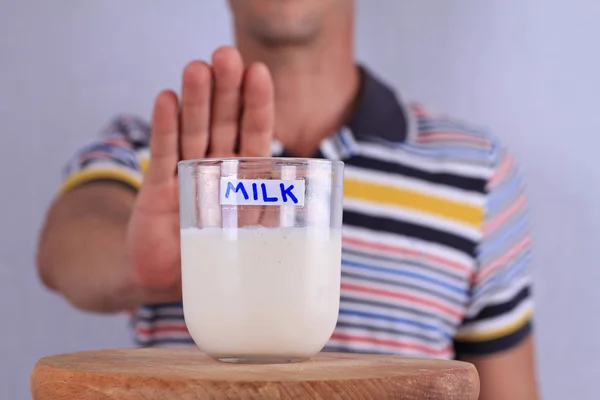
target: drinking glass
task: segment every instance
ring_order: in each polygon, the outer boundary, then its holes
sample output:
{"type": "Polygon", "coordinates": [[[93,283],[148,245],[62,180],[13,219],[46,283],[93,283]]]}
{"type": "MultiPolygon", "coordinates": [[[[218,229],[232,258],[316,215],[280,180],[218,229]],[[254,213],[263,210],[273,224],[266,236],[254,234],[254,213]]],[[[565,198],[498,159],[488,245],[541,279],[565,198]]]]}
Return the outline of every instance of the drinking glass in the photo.
{"type": "Polygon", "coordinates": [[[281,363],[305,360],[320,352],[332,334],[338,318],[340,294],[343,178],[343,162],[319,159],[285,158],[229,158],[180,161],[178,165],[180,211],[183,308],[186,326],[197,346],[208,355],[220,361],[242,363],[281,363]]]}

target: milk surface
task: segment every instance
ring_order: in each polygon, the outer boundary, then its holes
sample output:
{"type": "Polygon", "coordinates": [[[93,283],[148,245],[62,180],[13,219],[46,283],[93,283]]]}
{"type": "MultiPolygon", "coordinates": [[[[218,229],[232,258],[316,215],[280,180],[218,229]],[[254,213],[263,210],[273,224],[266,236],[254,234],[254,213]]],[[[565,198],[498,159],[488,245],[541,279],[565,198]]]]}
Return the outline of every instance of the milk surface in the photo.
{"type": "Polygon", "coordinates": [[[233,229],[210,228],[204,229],[182,229],[181,235],[183,302],[186,325],[196,344],[207,354],[217,357],[260,357],[279,356],[305,358],[313,356],[323,348],[335,328],[339,310],[341,259],[341,231],[324,228],[268,228],[258,227],[233,229]]]}

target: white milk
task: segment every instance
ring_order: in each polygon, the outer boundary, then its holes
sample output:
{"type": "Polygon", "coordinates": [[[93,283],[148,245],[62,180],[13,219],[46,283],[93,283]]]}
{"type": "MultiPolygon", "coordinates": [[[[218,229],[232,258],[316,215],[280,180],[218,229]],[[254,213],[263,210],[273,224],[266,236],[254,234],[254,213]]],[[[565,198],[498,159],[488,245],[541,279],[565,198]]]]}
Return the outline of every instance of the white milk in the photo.
{"type": "Polygon", "coordinates": [[[216,358],[308,358],[321,351],[335,328],[339,310],[341,259],[341,232],[325,228],[258,228],[226,229],[215,228],[201,229],[185,229],[181,231],[183,300],[186,325],[196,344],[206,353],[216,358]]]}

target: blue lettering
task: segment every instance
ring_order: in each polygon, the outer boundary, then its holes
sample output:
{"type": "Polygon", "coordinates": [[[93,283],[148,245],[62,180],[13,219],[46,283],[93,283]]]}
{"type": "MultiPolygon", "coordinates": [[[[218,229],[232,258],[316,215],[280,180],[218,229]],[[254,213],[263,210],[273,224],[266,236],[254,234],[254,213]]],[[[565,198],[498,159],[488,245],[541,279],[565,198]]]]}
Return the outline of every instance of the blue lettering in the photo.
{"type": "Polygon", "coordinates": [[[292,191],[294,189],[294,185],[290,185],[287,189],[283,183],[280,183],[280,186],[283,203],[288,202],[288,196],[290,197],[294,204],[298,204],[298,200],[292,191]]]}
{"type": "Polygon", "coordinates": [[[255,183],[252,184],[253,194],[253,198],[255,201],[258,200],[258,193],[257,184],[255,183]]]}
{"type": "Polygon", "coordinates": [[[262,195],[264,203],[265,202],[275,202],[278,200],[277,197],[268,197],[266,185],[265,183],[261,183],[262,195]]]}
{"type": "Polygon", "coordinates": [[[242,182],[239,182],[236,187],[230,182],[228,182],[226,191],[225,198],[229,198],[230,192],[232,190],[236,193],[240,190],[247,201],[249,197],[247,192],[242,182]]]}

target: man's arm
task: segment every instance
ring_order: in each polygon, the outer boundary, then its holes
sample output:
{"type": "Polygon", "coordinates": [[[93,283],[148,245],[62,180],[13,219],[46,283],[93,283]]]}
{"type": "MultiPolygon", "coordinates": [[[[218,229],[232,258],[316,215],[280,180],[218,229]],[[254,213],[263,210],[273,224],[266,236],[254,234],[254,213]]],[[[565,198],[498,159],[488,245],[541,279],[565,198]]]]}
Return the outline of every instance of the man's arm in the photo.
{"type": "Polygon", "coordinates": [[[478,371],[481,384],[480,400],[535,400],[539,399],[534,359],[534,346],[531,333],[526,339],[516,346],[505,351],[490,355],[459,355],[458,359],[474,364],[478,371]]]}
{"type": "Polygon", "coordinates": [[[481,400],[537,400],[532,323],[534,310],[532,294],[532,237],[524,183],[515,161],[505,148],[492,138],[489,157],[492,164],[486,188],[485,214],[481,226],[481,237],[476,250],[477,264],[472,277],[471,294],[463,322],[454,338],[454,345],[458,358],[472,363],[477,367],[481,381],[481,400]]]}
{"type": "Polygon", "coordinates": [[[118,312],[138,305],[147,300],[160,301],[160,294],[147,292],[132,283],[128,259],[126,234],[128,221],[135,201],[135,192],[121,184],[109,182],[93,182],[75,188],[59,197],[54,203],[48,213],[40,237],[37,258],[39,272],[42,280],[47,287],[61,293],[76,307],[87,311],[104,312],[118,312]]]}

